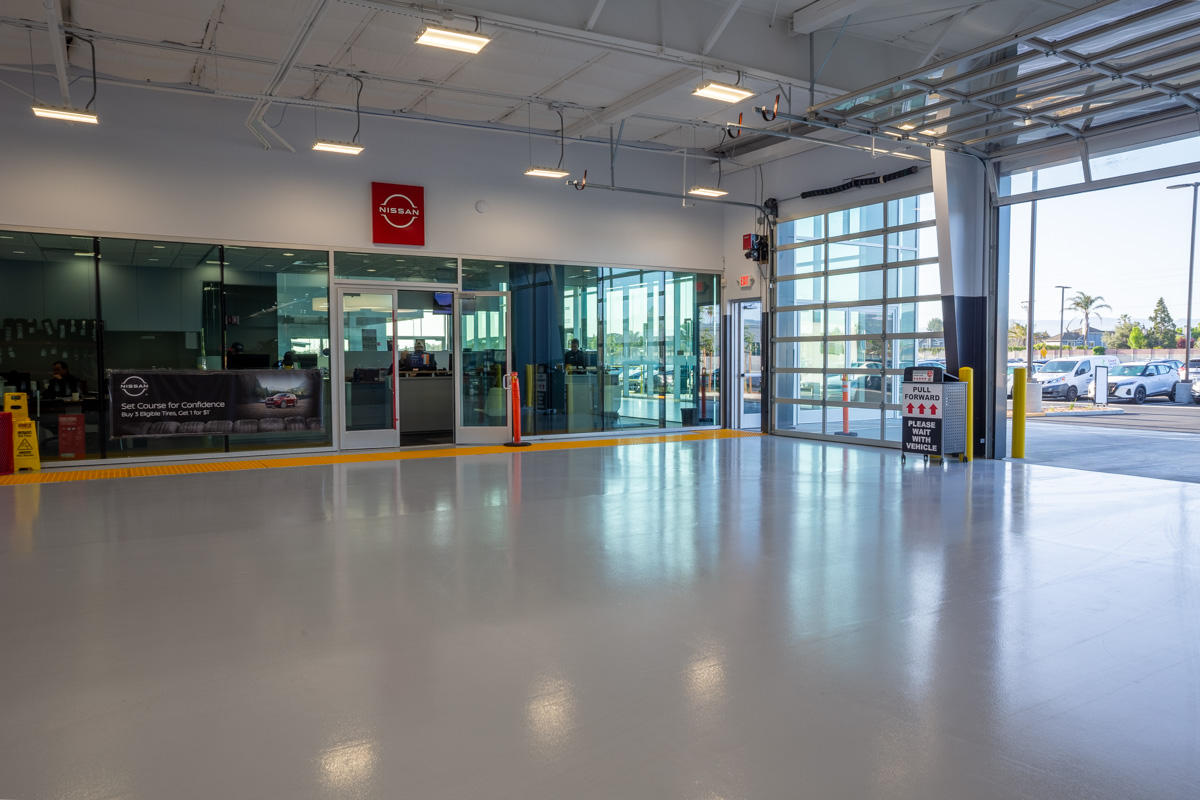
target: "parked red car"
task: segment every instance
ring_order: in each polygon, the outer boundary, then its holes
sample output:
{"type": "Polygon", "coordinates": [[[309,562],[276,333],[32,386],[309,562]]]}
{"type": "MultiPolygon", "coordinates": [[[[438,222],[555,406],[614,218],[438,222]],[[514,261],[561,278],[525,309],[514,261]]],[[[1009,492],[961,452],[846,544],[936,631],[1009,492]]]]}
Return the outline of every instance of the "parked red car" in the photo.
{"type": "Polygon", "coordinates": [[[294,407],[297,405],[297,396],[291,393],[278,393],[269,397],[265,398],[264,402],[266,407],[273,407],[277,408],[294,407]]]}

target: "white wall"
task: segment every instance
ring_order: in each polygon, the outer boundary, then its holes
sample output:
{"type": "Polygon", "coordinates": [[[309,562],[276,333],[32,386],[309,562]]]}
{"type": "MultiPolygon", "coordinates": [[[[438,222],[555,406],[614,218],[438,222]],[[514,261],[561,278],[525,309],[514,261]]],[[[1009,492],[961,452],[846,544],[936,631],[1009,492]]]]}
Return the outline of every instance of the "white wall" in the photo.
{"type": "MultiPolygon", "coordinates": [[[[763,198],[777,198],[780,202],[780,219],[785,220],[819,213],[826,210],[869,203],[874,198],[901,194],[914,194],[932,190],[932,177],[928,163],[892,158],[871,158],[870,154],[823,146],[762,166],[763,198]],[[838,194],[801,200],[798,196],[804,192],[838,186],[853,178],[892,173],[914,165],[921,167],[919,173],[881,185],[848,190],[838,194]]],[[[725,298],[729,301],[766,297],[766,281],[760,276],[756,264],[743,258],[742,234],[757,231],[753,210],[732,210],[726,214],[723,246],[726,282],[725,298]],[[738,286],[738,278],[745,275],[755,276],[754,286],[744,289],[738,286]]],[[[723,182],[738,198],[753,199],[758,172],[756,167],[736,173],[723,182]]],[[[764,265],[763,272],[769,275],[769,265],[764,265]]]]}
{"type": "MultiPolygon", "coordinates": [[[[54,228],[85,232],[363,249],[371,247],[369,192],[372,180],[426,186],[427,253],[705,270],[721,269],[722,208],[710,205],[682,208],[678,200],[590,189],[579,193],[558,181],[523,177],[530,160],[526,136],[364,116],[360,140],[368,149],[358,157],[311,152],[315,129],[324,137],[346,140],[354,133],[354,115],[292,107],[278,124],[283,108],[272,108],[267,117],[298,151],[264,150],[243,125],[249,102],[101,85],[98,126],[37,120],[22,97],[0,86],[0,152],[4,153],[0,190],[0,229],[54,228]],[[489,203],[486,214],[475,211],[478,199],[489,203]]],[[[618,184],[678,192],[682,165],[678,157],[622,150],[618,162],[618,184]]],[[[608,147],[568,142],[566,164],[578,178],[587,167],[590,182],[608,184],[608,147]]],[[[540,164],[557,162],[557,141],[535,138],[533,161],[540,164]]]]}

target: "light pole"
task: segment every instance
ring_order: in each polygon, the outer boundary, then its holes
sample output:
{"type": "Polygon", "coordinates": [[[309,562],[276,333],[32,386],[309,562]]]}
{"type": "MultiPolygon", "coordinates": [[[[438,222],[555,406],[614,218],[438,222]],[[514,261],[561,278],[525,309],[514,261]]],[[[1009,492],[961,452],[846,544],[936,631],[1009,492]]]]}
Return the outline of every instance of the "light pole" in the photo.
{"type": "Polygon", "coordinates": [[[1065,332],[1064,327],[1065,305],[1065,291],[1073,287],[1060,285],[1055,287],[1061,289],[1060,312],[1060,333],[1058,345],[1058,354],[1061,359],[1062,353],[1062,340],[1065,332]]]}
{"type": "Polygon", "coordinates": [[[1200,181],[1189,184],[1182,184],[1166,187],[1171,190],[1178,189],[1192,188],[1193,195],[1188,283],[1188,288],[1185,336],[1185,366],[1188,382],[1192,381],[1191,370],[1191,360],[1190,355],[1192,338],[1191,327],[1192,296],[1193,286],[1193,276],[1195,257],[1197,210],[1198,189],[1200,191],[1200,181]]]}

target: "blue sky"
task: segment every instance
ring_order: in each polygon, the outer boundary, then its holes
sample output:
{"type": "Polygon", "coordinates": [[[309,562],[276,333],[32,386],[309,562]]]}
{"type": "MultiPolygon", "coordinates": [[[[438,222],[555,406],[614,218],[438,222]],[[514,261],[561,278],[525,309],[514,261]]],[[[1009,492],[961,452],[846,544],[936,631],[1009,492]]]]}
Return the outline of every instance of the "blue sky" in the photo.
{"type": "MultiPolygon", "coordinates": [[[[1200,174],[1039,201],[1035,309],[1036,329],[1058,334],[1060,283],[1071,287],[1066,293],[1068,300],[1077,291],[1103,296],[1112,310],[1101,310],[1102,319],[1091,324],[1109,330],[1121,313],[1145,323],[1160,296],[1181,328],[1186,314],[1187,278],[1192,202],[1191,190],[1166,190],[1169,185],[1200,181],[1200,174]]],[[[1124,154],[1093,159],[1093,179],[1200,160],[1200,138],[1192,138],[1124,154]]],[[[1026,314],[1021,305],[1028,297],[1030,203],[1012,208],[1009,321],[1025,321],[1026,314]]],[[[1081,181],[1079,162],[1040,173],[1039,188],[1081,181]]],[[[1200,275],[1193,296],[1193,327],[1200,318],[1200,275]]],[[[1065,327],[1080,328],[1080,319],[1066,312],[1065,327]]],[[[1029,190],[1030,178],[1026,174],[1023,187],[1014,179],[1015,191],[1029,190]]]]}

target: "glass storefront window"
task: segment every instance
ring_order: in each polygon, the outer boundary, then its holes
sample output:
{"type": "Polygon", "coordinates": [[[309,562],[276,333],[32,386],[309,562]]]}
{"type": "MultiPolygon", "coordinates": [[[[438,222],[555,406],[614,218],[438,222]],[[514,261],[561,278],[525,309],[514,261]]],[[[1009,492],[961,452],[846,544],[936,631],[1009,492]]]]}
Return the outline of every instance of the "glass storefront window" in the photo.
{"type": "Polygon", "coordinates": [[[40,455],[44,462],[96,458],[100,454],[102,425],[100,399],[102,395],[99,368],[94,241],[91,237],[0,231],[0,370],[1,390],[28,394],[30,417],[37,423],[40,455]]]}
{"type": "Polygon", "coordinates": [[[323,374],[320,419],[295,412],[284,419],[285,430],[260,429],[259,433],[245,433],[229,438],[229,450],[249,450],[325,446],[332,444],[332,411],[331,404],[328,251],[322,250],[225,246],[224,286],[226,323],[223,334],[227,354],[235,342],[243,345],[243,356],[253,354],[262,366],[264,355],[267,369],[320,369],[323,374]]]}
{"type": "MultiPolygon", "coordinates": [[[[100,242],[100,303],[103,314],[102,342],[104,366],[106,370],[171,370],[220,369],[223,349],[221,292],[222,282],[221,246],[212,244],[102,238],[100,242]]],[[[209,454],[225,452],[225,435],[163,435],[170,423],[142,423],[146,436],[126,436],[107,440],[108,458],[184,454],[209,454]]],[[[270,362],[264,355],[264,367],[270,362]]]]}
{"type": "Polygon", "coordinates": [[[462,290],[467,291],[507,291],[510,286],[510,272],[514,266],[520,266],[501,261],[464,259],[462,263],[462,290]]]}
{"type": "Polygon", "coordinates": [[[334,272],[336,278],[342,279],[423,283],[458,284],[458,258],[387,253],[338,252],[334,253],[334,272]]]}

